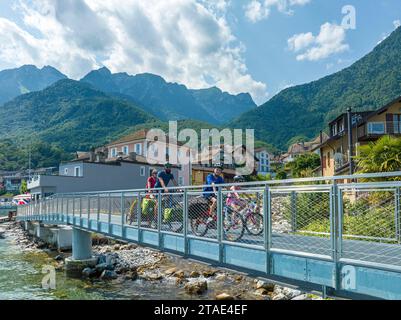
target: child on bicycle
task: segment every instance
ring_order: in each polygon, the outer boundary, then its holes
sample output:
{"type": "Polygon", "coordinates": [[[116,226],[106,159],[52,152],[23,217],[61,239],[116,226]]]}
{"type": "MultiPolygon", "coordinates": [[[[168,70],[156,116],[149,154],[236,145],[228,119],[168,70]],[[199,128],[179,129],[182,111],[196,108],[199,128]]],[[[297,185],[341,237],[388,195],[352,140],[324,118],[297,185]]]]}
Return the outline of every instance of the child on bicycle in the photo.
{"type": "MultiPolygon", "coordinates": [[[[230,187],[231,192],[227,195],[226,204],[229,207],[238,212],[241,210],[245,207],[245,203],[244,199],[242,199],[237,191],[241,190],[241,187],[237,185],[230,187]]],[[[240,183],[245,182],[245,180],[243,176],[235,176],[234,178],[234,182],[236,183],[240,183]]]]}

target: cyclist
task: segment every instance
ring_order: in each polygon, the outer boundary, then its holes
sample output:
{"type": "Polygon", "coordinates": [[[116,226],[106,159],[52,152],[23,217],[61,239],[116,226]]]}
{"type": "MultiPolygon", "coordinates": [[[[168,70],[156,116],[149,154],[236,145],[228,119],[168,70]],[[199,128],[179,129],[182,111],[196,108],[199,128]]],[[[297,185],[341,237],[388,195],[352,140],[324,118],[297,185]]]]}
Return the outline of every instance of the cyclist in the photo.
{"type": "Polygon", "coordinates": [[[147,179],[146,188],[146,189],[148,193],[146,197],[147,198],[154,198],[154,195],[151,194],[154,192],[153,188],[154,190],[157,180],[158,171],[155,169],[153,169],[151,173],[151,176],[147,179]]]}
{"type": "Polygon", "coordinates": [[[168,185],[171,180],[175,186],[179,186],[178,185],[171,170],[172,166],[170,163],[166,163],[163,171],[161,171],[157,174],[157,178],[156,183],[154,187],[157,189],[163,189],[162,193],[163,192],[167,193],[169,192],[167,188],[168,185]]]}
{"type": "Polygon", "coordinates": [[[218,187],[215,186],[219,184],[224,184],[224,180],[222,176],[223,169],[222,165],[217,164],[219,165],[215,165],[214,172],[213,174],[209,174],[206,179],[206,185],[207,185],[203,190],[203,197],[208,200],[211,204],[210,209],[210,213],[214,212],[217,206],[217,195],[218,187]]]}
{"type": "MultiPolygon", "coordinates": [[[[227,196],[226,205],[230,207],[235,211],[239,211],[244,208],[246,202],[242,199],[237,191],[242,189],[241,188],[241,187],[237,185],[235,185],[230,188],[230,192],[227,196]]],[[[236,183],[240,183],[245,182],[245,178],[242,176],[235,176],[234,178],[234,182],[236,183]]]]}

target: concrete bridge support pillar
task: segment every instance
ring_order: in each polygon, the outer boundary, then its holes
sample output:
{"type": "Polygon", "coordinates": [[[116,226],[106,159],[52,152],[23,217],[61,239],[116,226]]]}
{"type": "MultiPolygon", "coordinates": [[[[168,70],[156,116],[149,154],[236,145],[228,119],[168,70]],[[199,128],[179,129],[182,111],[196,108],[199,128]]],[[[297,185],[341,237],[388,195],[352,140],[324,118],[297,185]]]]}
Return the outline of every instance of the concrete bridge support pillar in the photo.
{"type": "Polygon", "coordinates": [[[72,240],[72,257],[66,259],[65,264],[67,276],[74,277],[81,277],[82,273],[82,270],[88,267],[95,267],[96,265],[97,259],[92,256],[92,242],[91,233],[86,231],[81,230],[73,227],[72,240]]]}

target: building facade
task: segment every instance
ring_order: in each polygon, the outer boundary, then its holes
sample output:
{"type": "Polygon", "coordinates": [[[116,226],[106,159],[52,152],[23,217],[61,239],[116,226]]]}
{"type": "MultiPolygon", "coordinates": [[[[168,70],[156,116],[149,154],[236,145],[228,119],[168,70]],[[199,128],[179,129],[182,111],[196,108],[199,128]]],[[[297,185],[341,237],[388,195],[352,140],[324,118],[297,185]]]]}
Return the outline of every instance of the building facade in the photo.
{"type": "Polygon", "coordinates": [[[323,176],[333,176],[338,175],[351,174],[351,162],[358,153],[358,147],[364,145],[376,140],[385,135],[397,136],[401,137],[401,96],[380,109],[368,112],[351,112],[351,129],[348,128],[348,114],[344,113],[336,119],[329,123],[329,139],[319,146],[321,157],[321,170],[323,176]],[[350,133],[352,142],[350,145],[350,133]]]}
{"type": "Polygon", "coordinates": [[[115,159],[122,156],[127,156],[133,153],[146,158],[149,164],[156,164],[165,165],[166,157],[171,164],[179,164],[178,159],[182,159],[184,157],[188,158],[187,163],[181,164],[176,178],[179,185],[191,185],[191,165],[189,160],[192,159],[193,155],[192,150],[173,139],[171,139],[166,135],[162,141],[149,140],[147,137],[149,130],[140,130],[110,143],[106,147],[107,159],[115,159]]]}
{"type": "MultiPolygon", "coordinates": [[[[153,169],[161,170],[162,166],[152,166],[148,164],[142,159],[122,159],[114,161],[97,162],[93,162],[88,159],[81,158],[74,161],[62,164],[59,166],[59,175],[38,175],[33,177],[28,183],[28,188],[33,196],[42,197],[57,193],[94,192],[120,190],[145,189],[148,177],[153,169]]],[[[178,169],[176,166],[172,171],[176,178],[178,175],[178,169]]]]}

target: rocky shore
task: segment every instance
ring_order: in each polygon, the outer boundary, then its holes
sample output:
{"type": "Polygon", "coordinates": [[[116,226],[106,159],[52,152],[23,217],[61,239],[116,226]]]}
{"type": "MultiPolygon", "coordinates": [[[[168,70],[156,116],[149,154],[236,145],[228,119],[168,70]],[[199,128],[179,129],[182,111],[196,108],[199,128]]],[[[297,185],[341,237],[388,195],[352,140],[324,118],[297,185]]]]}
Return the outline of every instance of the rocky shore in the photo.
{"type": "MultiPolygon", "coordinates": [[[[245,300],[315,300],[321,298],[296,290],[279,286],[269,282],[244,275],[216,268],[206,265],[132,244],[118,243],[108,239],[103,240],[95,236],[93,251],[98,263],[95,268],[86,268],[82,273],[82,279],[90,284],[99,281],[121,282],[132,281],[169,284],[182,291],[186,298],[228,300],[240,299],[245,300]]],[[[68,252],[56,252],[41,241],[35,239],[22,229],[18,223],[10,223],[0,226],[0,234],[12,241],[24,250],[31,251],[35,250],[52,252],[52,260],[57,270],[62,271],[64,266],[64,260],[72,254],[68,252]]]]}

